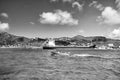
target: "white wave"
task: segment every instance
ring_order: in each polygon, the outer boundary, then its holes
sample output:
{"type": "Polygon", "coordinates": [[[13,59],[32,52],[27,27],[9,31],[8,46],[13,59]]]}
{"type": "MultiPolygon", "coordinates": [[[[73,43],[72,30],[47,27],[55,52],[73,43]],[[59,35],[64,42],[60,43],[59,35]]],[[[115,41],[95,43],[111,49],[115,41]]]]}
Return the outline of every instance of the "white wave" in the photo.
{"type": "Polygon", "coordinates": [[[92,56],[94,55],[86,54],[74,54],[70,56],[74,57],[78,57],[76,56],[81,57],[87,57],[92,56]]]}

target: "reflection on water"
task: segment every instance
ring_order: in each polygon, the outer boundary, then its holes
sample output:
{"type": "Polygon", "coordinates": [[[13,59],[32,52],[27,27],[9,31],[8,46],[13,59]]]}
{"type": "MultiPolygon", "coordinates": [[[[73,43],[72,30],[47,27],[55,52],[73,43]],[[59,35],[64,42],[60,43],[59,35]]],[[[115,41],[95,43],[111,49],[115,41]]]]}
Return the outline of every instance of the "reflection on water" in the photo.
{"type": "Polygon", "coordinates": [[[32,49],[0,49],[0,80],[120,80],[120,51],[118,50],[92,50],[94,49],[88,50],[50,50],[32,49]],[[51,55],[53,51],[62,52],[59,54],[51,55]],[[63,54],[65,53],[70,55],[61,55],[61,53],[63,54]]]}

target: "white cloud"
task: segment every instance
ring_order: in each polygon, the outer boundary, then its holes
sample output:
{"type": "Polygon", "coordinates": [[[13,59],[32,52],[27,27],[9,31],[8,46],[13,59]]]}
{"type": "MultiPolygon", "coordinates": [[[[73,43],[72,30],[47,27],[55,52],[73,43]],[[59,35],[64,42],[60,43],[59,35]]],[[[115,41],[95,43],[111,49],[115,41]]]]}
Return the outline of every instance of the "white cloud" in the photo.
{"type": "Polygon", "coordinates": [[[44,24],[56,24],[65,25],[63,24],[72,25],[77,25],[78,24],[78,20],[73,18],[71,14],[70,13],[66,11],[57,10],[53,13],[54,12],[45,12],[47,13],[43,12],[40,16],[40,22],[44,24]]]}
{"type": "Polygon", "coordinates": [[[92,7],[92,6],[100,11],[104,10],[104,6],[96,1],[94,1],[88,5],[90,6],[88,7],[92,7]]]}
{"type": "Polygon", "coordinates": [[[79,33],[82,34],[86,31],[83,30],[79,30],[79,33]]]}
{"type": "Polygon", "coordinates": [[[1,13],[0,15],[6,18],[8,18],[8,14],[6,13],[1,13]]]}
{"type": "Polygon", "coordinates": [[[74,8],[76,6],[79,10],[80,12],[83,8],[84,4],[80,4],[80,3],[76,1],[72,3],[72,7],[74,8]]]}
{"type": "Polygon", "coordinates": [[[63,2],[73,2],[75,0],[63,0],[63,2]]]}
{"type": "MultiPolygon", "coordinates": [[[[67,2],[71,3],[75,0],[62,0],[63,2],[67,2]]],[[[52,2],[61,1],[59,0],[49,0],[52,2]]]]}
{"type": "Polygon", "coordinates": [[[97,4],[97,1],[93,1],[93,2],[89,4],[89,8],[90,7],[97,4]]]}
{"type": "Polygon", "coordinates": [[[60,0],[51,0],[49,1],[54,2],[58,1],[60,0]]]}
{"type": "Polygon", "coordinates": [[[116,29],[114,29],[109,35],[110,38],[120,39],[120,28],[116,29]]]}
{"type": "Polygon", "coordinates": [[[104,8],[102,4],[98,4],[97,6],[96,4],[96,9],[98,9],[100,11],[104,10],[104,8]]]}
{"type": "Polygon", "coordinates": [[[116,0],[115,3],[116,1],[117,7],[119,10],[120,8],[120,0],[116,0]]]}
{"type": "MultiPolygon", "coordinates": [[[[75,1],[77,0],[61,0],[63,3],[68,3],[72,4],[73,9],[75,7],[77,7],[80,12],[83,8],[84,4],[81,4],[78,2],[82,0],[75,1]]],[[[61,1],[59,0],[49,0],[52,2],[56,2],[61,1]]]]}
{"type": "Polygon", "coordinates": [[[8,23],[4,23],[0,22],[0,31],[10,30],[9,29],[9,24],[8,23]]]}
{"type": "Polygon", "coordinates": [[[98,21],[100,21],[100,23],[104,24],[115,25],[120,24],[120,12],[119,12],[111,7],[104,7],[106,8],[102,11],[101,16],[98,17],[98,21]]]}
{"type": "Polygon", "coordinates": [[[28,22],[33,25],[36,23],[32,22],[28,22]]]}

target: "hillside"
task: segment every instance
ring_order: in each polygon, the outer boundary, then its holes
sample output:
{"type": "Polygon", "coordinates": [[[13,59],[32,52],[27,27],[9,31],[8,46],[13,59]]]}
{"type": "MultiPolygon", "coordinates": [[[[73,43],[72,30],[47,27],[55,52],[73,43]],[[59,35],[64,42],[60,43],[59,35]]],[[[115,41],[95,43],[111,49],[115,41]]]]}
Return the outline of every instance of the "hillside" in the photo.
{"type": "Polygon", "coordinates": [[[68,45],[71,43],[76,43],[76,45],[78,45],[90,43],[97,45],[103,45],[110,44],[114,44],[116,46],[120,46],[120,40],[113,39],[107,38],[103,36],[97,36],[85,37],[81,35],[76,35],[78,36],[75,36],[71,38],[65,37],[67,38],[64,37],[63,39],[63,37],[56,40],[57,43],[61,41],[64,41],[64,43],[62,42],[64,46],[65,41],[68,45]]]}
{"type": "Polygon", "coordinates": [[[30,41],[30,39],[25,37],[17,36],[10,34],[6,32],[1,32],[0,35],[0,45],[12,45],[22,43],[26,43],[30,41]]]}
{"type": "Polygon", "coordinates": [[[25,45],[32,44],[30,45],[35,45],[36,41],[37,43],[37,44],[42,41],[44,41],[44,39],[37,38],[33,39],[21,36],[18,36],[10,34],[6,32],[1,32],[0,35],[0,43],[1,47],[3,45],[19,45],[17,44],[25,45]]]}
{"type": "MultiPolygon", "coordinates": [[[[54,38],[56,44],[59,45],[63,45],[65,46],[74,44],[75,45],[80,45],[85,44],[92,43],[96,45],[100,45],[98,44],[102,45],[100,44],[105,45],[111,43],[117,46],[120,46],[120,40],[111,39],[101,36],[83,37],[85,36],[79,35],[72,37],[66,37],[54,38]]],[[[21,36],[18,36],[10,34],[6,32],[1,32],[0,35],[0,46],[5,45],[19,45],[17,44],[26,45],[37,46],[41,46],[44,42],[45,41],[48,39],[38,38],[33,38],[33,39],[21,36]]]]}

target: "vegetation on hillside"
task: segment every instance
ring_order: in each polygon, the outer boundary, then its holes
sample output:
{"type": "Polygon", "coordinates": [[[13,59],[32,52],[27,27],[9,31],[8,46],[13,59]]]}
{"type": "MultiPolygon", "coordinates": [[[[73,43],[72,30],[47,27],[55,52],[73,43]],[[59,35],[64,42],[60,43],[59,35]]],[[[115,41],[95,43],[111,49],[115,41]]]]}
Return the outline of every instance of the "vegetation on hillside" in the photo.
{"type": "MultiPolygon", "coordinates": [[[[79,35],[72,37],[66,37],[54,38],[56,45],[61,45],[65,46],[74,45],[79,46],[85,44],[83,45],[88,45],[86,44],[91,43],[97,45],[103,45],[111,43],[115,45],[116,46],[120,46],[120,40],[111,39],[101,36],[86,37],[79,35]]],[[[0,46],[13,45],[23,45],[21,46],[25,45],[36,46],[40,46],[47,40],[49,39],[37,38],[29,38],[21,36],[17,36],[10,34],[6,32],[1,32],[0,35],[0,46]]]]}

